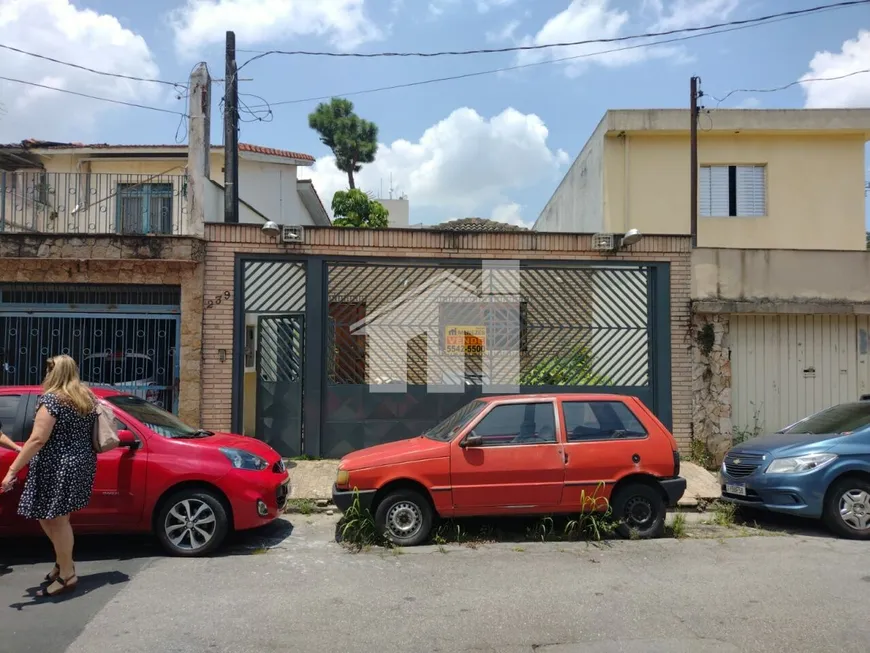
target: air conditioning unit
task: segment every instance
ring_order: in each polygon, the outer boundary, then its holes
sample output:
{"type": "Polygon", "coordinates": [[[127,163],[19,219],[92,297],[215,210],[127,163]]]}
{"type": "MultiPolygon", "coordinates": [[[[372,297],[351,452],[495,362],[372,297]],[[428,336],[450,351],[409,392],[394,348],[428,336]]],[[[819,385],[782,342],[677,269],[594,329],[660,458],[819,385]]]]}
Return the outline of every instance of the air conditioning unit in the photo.
{"type": "Polygon", "coordinates": [[[304,230],[303,226],[293,225],[286,225],[282,227],[281,239],[283,243],[299,243],[303,242],[304,230]]]}
{"type": "Polygon", "coordinates": [[[615,251],[618,246],[620,237],[618,234],[608,233],[601,233],[592,235],[592,249],[596,251],[615,251]]]}

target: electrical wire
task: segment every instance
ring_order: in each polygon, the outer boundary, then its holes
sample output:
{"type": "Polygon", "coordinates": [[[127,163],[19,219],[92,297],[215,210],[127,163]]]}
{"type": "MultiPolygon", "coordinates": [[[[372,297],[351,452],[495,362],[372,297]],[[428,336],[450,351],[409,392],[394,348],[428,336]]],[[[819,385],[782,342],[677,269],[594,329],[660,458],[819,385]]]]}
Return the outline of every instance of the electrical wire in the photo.
{"type": "Polygon", "coordinates": [[[166,109],[119,100],[101,97],[74,91],[12,78],[0,76],[0,80],[36,87],[100,101],[159,112],[188,117],[183,113],[166,109]]]}
{"type": "Polygon", "coordinates": [[[721,98],[711,95],[708,96],[717,101],[717,108],[733,95],[739,93],[770,93],[782,91],[801,84],[816,82],[823,82],[840,80],[852,77],[857,75],[870,73],[870,69],[864,69],[837,76],[812,78],[803,78],[778,87],[759,89],[735,89],[729,92],[721,98]]]}
{"type": "Polygon", "coordinates": [[[135,81],[146,82],[166,85],[177,88],[184,87],[183,83],[151,78],[147,78],[104,71],[57,59],[47,56],[27,51],[8,45],[0,44],[0,48],[40,59],[103,76],[112,77],[135,81]]]}
{"type": "Polygon", "coordinates": [[[614,37],[580,40],[578,41],[467,50],[426,52],[379,52],[373,53],[295,50],[296,51],[276,50],[261,51],[251,50],[237,50],[241,52],[257,54],[239,66],[238,71],[254,61],[275,54],[291,56],[305,56],[347,58],[420,57],[427,58],[450,56],[461,56],[542,50],[561,47],[570,47],[594,44],[620,42],[632,40],[706,31],[719,28],[763,23],[779,18],[804,16],[828,10],[870,4],[870,0],[845,0],[840,2],[822,5],[804,9],[786,11],[757,17],[723,22],[713,24],[614,37]]]}
{"type": "MultiPolygon", "coordinates": [[[[613,53],[686,41],[726,33],[759,27],[761,25],[754,24],[731,27],[708,32],[695,34],[607,49],[594,52],[530,63],[478,71],[393,85],[343,93],[274,102],[269,103],[271,107],[327,100],[333,97],[346,97],[427,85],[519,70],[540,66],[571,61],[613,53]]],[[[766,25],[791,19],[795,17],[783,17],[765,24],[766,25]]],[[[253,108],[258,108],[262,105],[253,105],[253,108]]]]}

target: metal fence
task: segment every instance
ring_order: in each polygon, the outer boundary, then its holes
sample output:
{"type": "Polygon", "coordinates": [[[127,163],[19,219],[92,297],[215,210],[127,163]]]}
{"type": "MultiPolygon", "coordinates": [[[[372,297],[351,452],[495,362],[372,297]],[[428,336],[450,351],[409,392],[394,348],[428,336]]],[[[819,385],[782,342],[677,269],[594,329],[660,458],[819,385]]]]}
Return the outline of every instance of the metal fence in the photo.
{"type": "Polygon", "coordinates": [[[182,175],[138,175],[95,173],[51,173],[33,172],[0,172],[0,232],[23,232],[69,234],[148,234],[183,235],[187,229],[187,177],[182,175]]]}

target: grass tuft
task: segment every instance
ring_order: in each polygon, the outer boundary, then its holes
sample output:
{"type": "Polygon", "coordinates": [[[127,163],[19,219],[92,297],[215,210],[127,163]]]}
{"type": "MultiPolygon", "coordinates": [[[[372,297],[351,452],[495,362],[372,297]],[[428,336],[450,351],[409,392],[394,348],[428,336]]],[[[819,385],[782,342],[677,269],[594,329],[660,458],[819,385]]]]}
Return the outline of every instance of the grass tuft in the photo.
{"type": "Polygon", "coordinates": [[[687,527],[686,516],[682,513],[677,513],[675,514],[672,522],[670,528],[671,533],[674,538],[681,539],[687,537],[687,527]]]}
{"type": "Polygon", "coordinates": [[[361,507],[358,492],[355,488],[351,506],[345,511],[338,524],[338,540],[347,549],[355,553],[373,546],[391,547],[391,543],[378,532],[374,519],[369,510],[361,507]]]}
{"type": "Polygon", "coordinates": [[[733,504],[719,501],[714,504],[713,523],[719,526],[730,527],[734,525],[736,513],[736,506],[733,504]]]}

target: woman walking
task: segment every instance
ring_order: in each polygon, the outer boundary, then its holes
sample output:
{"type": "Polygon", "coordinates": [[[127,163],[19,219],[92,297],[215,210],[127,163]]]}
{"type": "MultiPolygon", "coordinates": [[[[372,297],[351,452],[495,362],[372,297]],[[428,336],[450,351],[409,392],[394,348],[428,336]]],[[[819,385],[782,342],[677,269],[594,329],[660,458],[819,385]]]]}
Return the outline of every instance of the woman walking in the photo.
{"type": "Polygon", "coordinates": [[[2,481],[2,492],[11,489],[19,472],[30,463],[17,514],[26,518],[37,519],[52,543],[56,554],[55,566],[45,579],[47,586],[40,592],[39,596],[54,596],[74,590],[78,581],[73,561],[74,538],[68,515],[87,506],[90,500],[96,471],[96,456],[93,446],[93,432],[96,419],[96,398],[80,380],[77,365],[71,357],[64,355],[48,359],[42,394],[39,399],[32,433],[2,481]]]}

